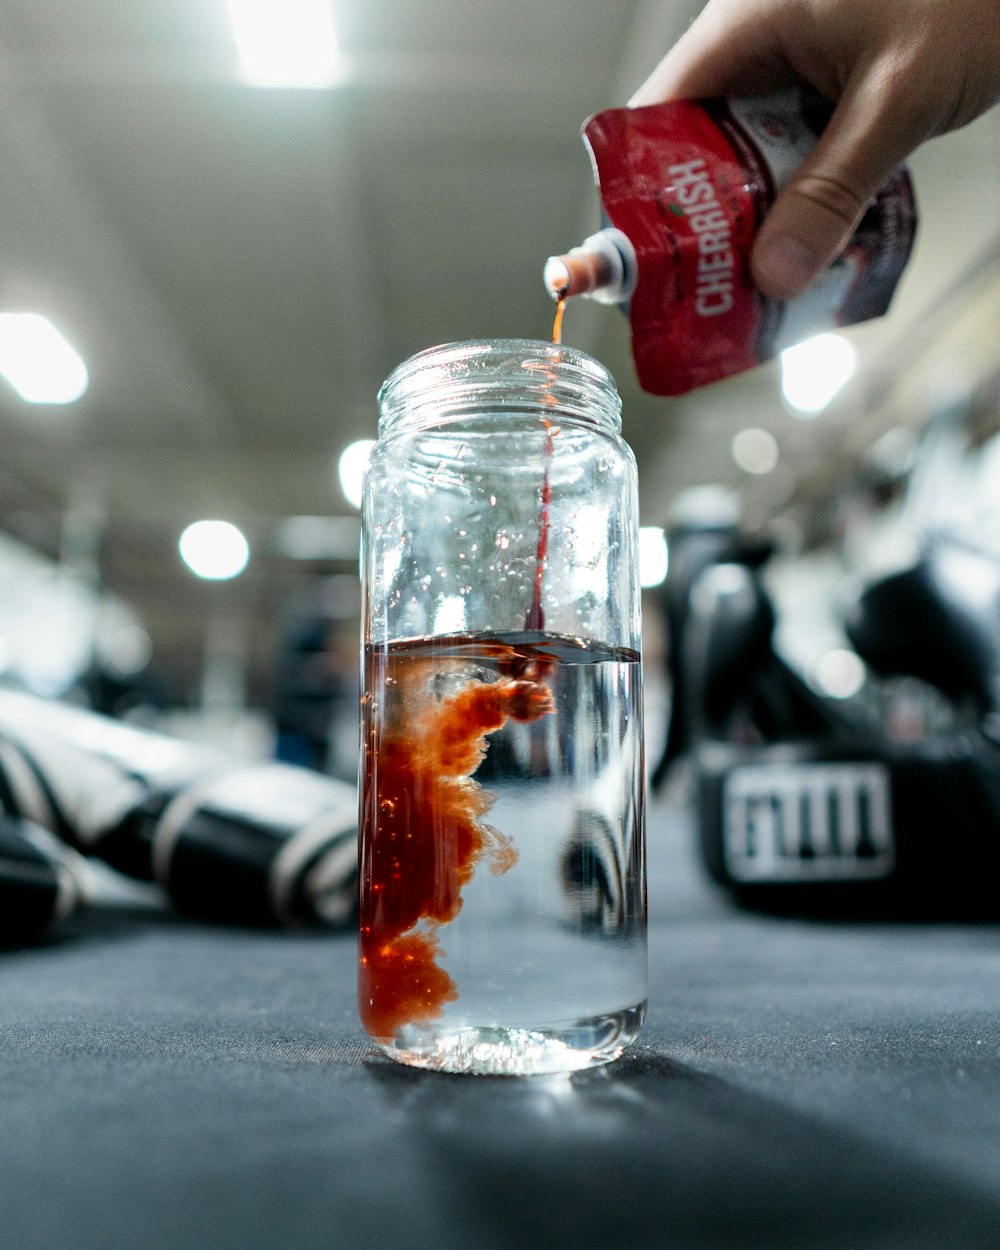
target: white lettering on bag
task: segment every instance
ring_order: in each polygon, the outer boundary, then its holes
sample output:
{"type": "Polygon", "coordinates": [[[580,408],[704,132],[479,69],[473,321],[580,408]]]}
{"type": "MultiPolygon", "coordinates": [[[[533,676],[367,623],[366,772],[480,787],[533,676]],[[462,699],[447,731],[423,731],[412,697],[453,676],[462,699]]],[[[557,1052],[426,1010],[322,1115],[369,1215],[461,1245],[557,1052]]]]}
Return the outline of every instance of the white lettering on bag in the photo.
{"type": "Polygon", "coordinates": [[[711,183],[704,159],[697,159],[668,167],[676,202],[698,239],[698,258],[696,275],[695,308],[698,316],[711,317],[728,312],[734,305],[735,271],[735,258],[732,247],[731,225],[711,183]]]}

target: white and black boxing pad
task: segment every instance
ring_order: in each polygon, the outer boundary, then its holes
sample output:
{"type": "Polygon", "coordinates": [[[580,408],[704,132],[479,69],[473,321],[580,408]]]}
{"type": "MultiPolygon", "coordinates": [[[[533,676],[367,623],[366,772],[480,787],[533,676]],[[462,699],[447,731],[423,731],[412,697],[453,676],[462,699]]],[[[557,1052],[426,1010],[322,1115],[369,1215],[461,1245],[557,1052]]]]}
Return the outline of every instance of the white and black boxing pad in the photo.
{"type": "Polygon", "coordinates": [[[157,881],[180,907],[206,918],[244,923],[344,924],[353,917],[356,879],[357,788],[305,769],[269,761],[243,761],[209,748],[131,727],[90,712],[7,691],[0,691],[0,806],[51,831],[69,845],[133,877],[157,881]]]}
{"type": "Polygon", "coordinates": [[[865,590],[845,614],[845,628],[855,650],[873,669],[886,674],[904,674],[921,678],[954,699],[971,698],[980,712],[1000,711],[1000,558],[953,536],[941,534],[927,539],[919,559],[912,567],[882,579],[865,590]]]}
{"type": "Polygon", "coordinates": [[[37,940],[56,922],[72,913],[84,898],[86,891],[86,875],[84,863],[73,851],[57,842],[48,831],[4,811],[0,816],[0,946],[7,947],[26,944],[37,940]]]}
{"type": "Polygon", "coordinates": [[[858,721],[790,741],[772,741],[750,749],[721,741],[702,743],[697,765],[699,827],[704,860],[712,876],[748,904],[814,913],[857,914],[861,911],[996,919],[1000,912],[1000,743],[1000,560],[961,541],[940,535],[927,543],[918,563],[867,588],[847,615],[847,629],[859,654],[878,672],[913,676],[933,685],[956,704],[973,705],[976,719],[912,742],[892,742],[880,724],[858,721]]]}
{"type": "Polygon", "coordinates": [[[1000,747],[981,733],[948,733],[905,744],[859,737],[852,741],[820,738],[751,748],[708,742],[699,749],[696,770],[699,843],[708,873],[748,907],[816,915],[983,919],[1000,919],[1000,747]]]}

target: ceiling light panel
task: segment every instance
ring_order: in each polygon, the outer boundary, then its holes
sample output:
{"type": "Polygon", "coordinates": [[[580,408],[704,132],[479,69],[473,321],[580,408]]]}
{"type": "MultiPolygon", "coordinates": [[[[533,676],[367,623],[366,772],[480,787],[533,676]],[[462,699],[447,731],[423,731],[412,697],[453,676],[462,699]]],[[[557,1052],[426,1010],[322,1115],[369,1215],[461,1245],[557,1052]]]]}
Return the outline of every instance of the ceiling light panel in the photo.
{"type": "Polygon", "coordinates": [[[51,322],[41,314],[5,312],[0,314],[0,371],[25,402],[41,404],[67,404],[78,400],[86,391],[89,381],[88,371],[82,359],[51,322]]]}
{"type": "Polygon", "coordinates": [[[344,76],[344,62],[338,46],[328,0],[229,0],[229,10],[244,77],[248,83],[259,87],[322,88],[336,85],[344,76]]]}

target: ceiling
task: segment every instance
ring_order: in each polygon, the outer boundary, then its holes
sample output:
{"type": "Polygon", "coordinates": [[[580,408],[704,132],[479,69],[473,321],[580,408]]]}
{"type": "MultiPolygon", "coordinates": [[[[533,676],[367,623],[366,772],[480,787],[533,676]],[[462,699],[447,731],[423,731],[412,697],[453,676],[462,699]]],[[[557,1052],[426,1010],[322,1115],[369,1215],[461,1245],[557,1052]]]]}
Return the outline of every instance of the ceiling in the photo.
{"type": "MultiPolygon", "coordinates": [[[[585,115],[625,100],[701,6],[695,1],[510,0],[500,8],[450,0],[334,0],[334,16],[349,70],[342,85],[330,90],[261,90],[242,84],[224,0],[6,0],[0,50],[0,307],[48,314],[87,361],[92,383],[81,402],[63,407],[27,406],[1,382],[0,527],[49,553],[99,571],[103,587],[133,605],[153,639],[154,657],[179,699],[192,696],[208,634],[249,650],[253,697],[266,697],[277,621],[319,571],[350,571],[351,559],[297,562],[280,553],[276,539],[283,519],[295,515],[353,516],[336,483],[336,459],[347,442],[375,434],[375,390],[396,362],[432,343],[464,338],[549,335],[552,309],[539,281],[542,261],[594,229],[598,212],[578,128],[585,115]],[[233,520],[251,539],[249,571],[229,584],[197,584],[178,559],[176,539],[187,522],[204,516],[233,520]]],[[[829,492],[878,433],[902,419],[920,420],[920,403],[895,401],[897,379],[929,364],[938,335],[997,278],[1000,125],[995,115],[918,153],[913,164],[923,221],[916,255],[885,323],[855,332],[861,358],[858,378],[835,408],[815,422],[796,421],[781,406],[773,367],[674,402],[643,397],[632,379],[626,323],[613,311],[581,305],[567,314],[565,341],[601,356],[620,380],[627,436],[639,455],[643,521],[661,524],[678,490],[712,480],[738,489],[753,525],[829,492]],[[732,434],[747,424],[771,429],[781,445],[781,464],[768,478],[747,478],[728,455],[732,434]]],[[[964,339],[995,343],[996,323],[978,318],[964,339]]],[[[989,369],[993,354],[983,347],[974,368],[989,369]]]]}

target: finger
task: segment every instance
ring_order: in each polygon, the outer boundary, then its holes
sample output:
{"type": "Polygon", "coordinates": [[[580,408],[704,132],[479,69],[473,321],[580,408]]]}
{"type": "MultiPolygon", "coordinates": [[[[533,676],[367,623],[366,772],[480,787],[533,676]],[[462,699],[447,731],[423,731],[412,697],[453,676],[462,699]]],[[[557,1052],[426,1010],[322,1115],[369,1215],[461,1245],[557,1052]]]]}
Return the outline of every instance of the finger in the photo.
{"type": "Polygon", "coordinates": [[[734,3],[730,0],[712,0],[630,100],[630,106],[654,104],[670,99],[703,99],[729,95],[762,93],[789,84],[796,77],[783,55],[780,42],[773,38],[758,6],[734,3]]]}
{"type": "Polygon", "coordinates": [[[873,68],[856,87],[848,86],[819,142],[777,198],[762,225],[750,260],[754,281],[764,295],[783,300],[800,295],[845,246],[871,200],[901,162],[933,129],[922,109],[912,107],[891,84],[894,77],[873,68]]]}

